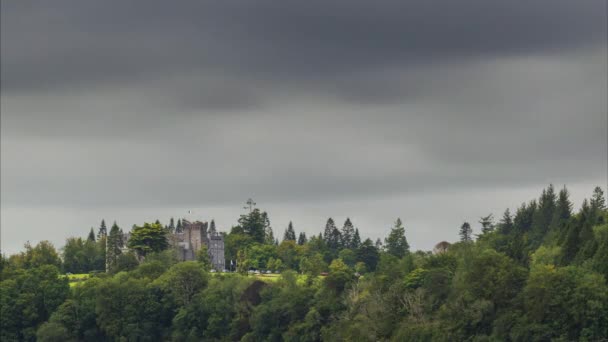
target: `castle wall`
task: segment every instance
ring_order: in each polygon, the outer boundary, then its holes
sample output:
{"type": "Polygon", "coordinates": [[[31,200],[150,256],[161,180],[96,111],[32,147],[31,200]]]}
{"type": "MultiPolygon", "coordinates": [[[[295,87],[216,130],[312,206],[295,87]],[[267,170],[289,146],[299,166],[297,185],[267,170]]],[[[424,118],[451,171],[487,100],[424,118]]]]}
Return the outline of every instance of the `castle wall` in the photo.
{"type": "Polygon", "coordinates": [[[196,260],[196,253],[201,249],[203,245],[207,246],[208,253],[213,266],[217,270],[225,270],[224,242],[223,237],[218,234],[208,235],[208,222],[203,223],[199,221],[191,222],[184,220],[184,227],[182,232],[173,234],[172,238],[173,244],[177,251],[178,258],[183,261],[189,261],[196,260]]]}

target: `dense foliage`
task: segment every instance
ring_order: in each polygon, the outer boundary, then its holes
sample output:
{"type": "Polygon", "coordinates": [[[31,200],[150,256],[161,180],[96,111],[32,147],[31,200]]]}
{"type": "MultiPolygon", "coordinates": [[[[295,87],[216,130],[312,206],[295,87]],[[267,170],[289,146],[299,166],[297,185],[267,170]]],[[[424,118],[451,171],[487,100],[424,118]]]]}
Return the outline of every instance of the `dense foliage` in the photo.
{"type": "Polygon", "coordinates": [[[493,341],[602,340],[608,336],[608,215],[603,191],[599,188],[574,213],[566,188],[556,193],[550,185],[538,199],[521,205],[513,216],[508,209],[497,223],[490,214],[480,218],[479,236],[469,223],[456,223],[453,229],[461,235],[461,241],[454,243],[440,242],[433,252],[410,251],[403,222],[398,219],[383,244],[362,238],[349,218],[340,230],[333,219],[328,220],[323,232],[309,237],[297,235],[293,223],[286,227],[283,241],[279,243],[274,237],[267,213],[251,208],[225,236],[227,265],[236,260],[235,273],[209,272],[209,261],[202,252],[193,262],[177,262],[165,234],[182,228],[181,220],[163,227],[158,223],[135,226],[126,249],[121,229],[115,225],[107,232],[104,221],[97,236],[91,233],[87,239],[69,238],[60,255],[49,242],[27,245],[23,253],[2,258],[0,292],[0,341],[65,341],[90,340],[151,341],[164,340],[187,341],[338,341],[493,341]],[[89,279],[70,287],[65,272],[84,273],[94,271],[89,279]],[[251,276],[250,270],[281,271],[280,277],[251,276]]]}

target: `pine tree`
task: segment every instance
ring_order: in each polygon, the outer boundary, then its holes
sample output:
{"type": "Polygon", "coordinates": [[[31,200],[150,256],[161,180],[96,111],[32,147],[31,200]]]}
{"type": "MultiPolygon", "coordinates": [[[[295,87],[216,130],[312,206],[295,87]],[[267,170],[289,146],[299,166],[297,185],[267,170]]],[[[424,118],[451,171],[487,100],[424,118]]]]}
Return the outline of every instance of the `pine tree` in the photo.
{"type": "Polygon", "coordinates": [[[579,224],[576,222],[571,222],[566,225],[566,235],[563,244],[561,248],[562,254],[561,259],[561,263],[564,267],[569,264],[573,261],[577,254],[580,248],[581,243],[580,238],[579,224]]]}
{"type": "Polygon", "coordinates": [[[267,212],[262,213],[257,207],[246,214],[242,214],[238,221],[240,226],[242,229],[244,234],[248,235],[256,242],[260,243],[264,243],[266,236],[266,227],[269,226],[269,220],[267,212]]]}
{"type": "Polygon", "coordinates": [[[550,230],[561,231],[567,221],[572,215],[572,204],[569,199],[569,193],[565,186],[564,188],[560,190],[556,203],[556,207],[554,213],[550,227],[550,230]]]}
{"type": "Polygon", "coordinates": [[[385,240],[386,251],[391,254],[399,258],[403,257],[409,253],[409,245],[406,238],[405,233],[405,229],[400,218],[398,218],[395,223],[388,236],[385,240]]]}
{"type": "Polygon", "coordinates": [[[383,246],[382,242],[380,238],[377,238],[376,243],[375,241],[375,246],[378,250],[382,250],[383,246]]]}
{"type": "Polygon", "coordinates": [[[274,244],[275,240],[273,229],[272,229],[268,215],[265,211],[263,214],[264,228],[265,239],[265,243],[270,245],[274,244]]]}
{"type": "Polygon", "coordinates": [[[104,219],[102,219],[98,232],[97,240],[98,239],[102,238],[100,237],[105,237],[107,234],[107,229],[106,224],[104,219]]]}
{"type": "Polygon", "coordinates": [[[295,230],[294,230],[292,222],[290,221],[288,226],[284,234],[283,241],[296,241],[296,237],[295,230]]]}
{"type": "Polygon", "coordinates": [[[335,227],[335,225],[334,220],[330,217],[327,221],[323,235],[327,243],[328,242],[330,242],[327,240],[331,238],[332,232],[335,227]]]}
{"type": "Polygon", "coordinates": [[[160,225],[161,224],[158,218],[155,222],[155,224],[160,225]]]}
{"type": "Polygon", "coordinates": [[[493,231],[494,229],[493,216],[494,215],[490,214],[489,215],[485,217],[481,217],[479,223],[481,224],[481,228],[482,234],[487,234],[493,231]]]}
{"type": "Polygon", "coordinates": [[[298,242],[297,240],[298,245],[302,245],[306,244],[307,240],[306,234],[303,232],[301,232],[298,237],[298,242]]]}
{"type": "Polygon", "coordinates": [[[340,246],[341,240],[341,233],[337,228],[333,219],[329,218],[326,224],[324,236],[326,244],[334,252],[338,250],[340,246]]]}
{"type": "Polygon", "coordinates": [[[514,226],[512,218],[510,212],[511,211],[507,208],[504,213],[502,218],[499,224],[500,229],[499,231],[501,234],[508,235],[513,231],[514,226]]]}
{"type": "Polygon", "coordinates": [[[94,242],[96,241],[95,235],[93,227],[91,227],[89,234],[87,238],[87,240],[94,242]]]}
{"type": "Polygon", "coordinates": [[[464,222],[460,229],[459,235],[460,235],[462,243],[463,242],[468,243],[472,241],[472,229],[469,223],[468,222],[464,222]]]}
{"type": "Polygon", "coordinates": [[[183,232],[183,227],[181,219],[178,219],[176,229],[176,233],[180,233],[183,232]]]}
{"type": "Polygon", "coordinates": [[[171,233],[175,232],[175,224],[174,219],[175,218],[171,217],[169,222],[168,229],[171,233]]]}
{"type": "Polygon", "coordinates": [[[601,187],[597,186],[594,190],[590,203],[591,210],[605,210],[606,208],[606,202],[603,190],[602,191],[601,187]]]}
{"type": "Polygon", "coordinates": [[[341,247],[344,248],[352,248],[352,240],[354,236],[354,227],[350,219],[351,218],[347,218],[342,229],[341,236],[342,240],[341,241],[341,247]]]}
{"type": "Polygon", "coordinates": [[[361,240],[358,228],[354,230],[356,231],[355,232],[353,236],[352,243],[352,248],[359,248],[359,247],[361,244],[361,240]]]}
{"type": "Polygon", "coordinates": [[[536,249],[540,244],[548,231],[553,218],[556,206],[556,197],[553,186],[551,183],[548,188],[544,189],[539,200],[537,209],[532,216],[532,225],[530,235],[530,240],[532,249],[536,249]]]}
{"type": "Polygon", "coordinates": [[[106,259],[108,271],[112,272],[116,267],[119,255],[122,254],[123,237],[122,236],[121,231],[116,222],[115,221],[110,230],[110,232],[107,238],[107,244],[106,259]]]}

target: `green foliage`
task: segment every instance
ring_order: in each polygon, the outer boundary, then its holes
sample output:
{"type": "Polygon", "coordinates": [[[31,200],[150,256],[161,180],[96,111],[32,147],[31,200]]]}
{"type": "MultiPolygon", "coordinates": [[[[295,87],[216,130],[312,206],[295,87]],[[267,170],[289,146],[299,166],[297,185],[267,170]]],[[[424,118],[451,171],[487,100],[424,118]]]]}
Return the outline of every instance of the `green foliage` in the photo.
{"type": "Polygon", "coordinates": [[[154,252],[159,252],[168,248],[168,242],[166,236],[166,232],[161,224],[156,224],[144,223],[144,226],[134,226],[128,243],[128,247],[136,252],[140,256],[146,256],[146,254],[154,252]]]}
{"type": "Polygon", "coordinates": [[[266,239],[267,227],[270,227],[270,225],[267,213],[263,212],[256,208],[247,214],[242,214],[238,221],[243,233],[251,238],[254,242],[263,243],[266,239]]]}
{"type": "Polygon", "coordinates": [[[204,245],[197,251],[196,256],[196,261],[200,263],[203,270],[207,271],[211,270],[213,266],[211,262],[210,256],[209,256],[207,247],[204,245]]]}
{"type": "Polygon", "coordinates": [[[469,223],[468,222],[464,222],[460,228],[459,234],[461,241],[462,242],[466,243],[470,243],[472,240],[472,229],[469,223]]]}
{"type": "Polygon", "coordinates": [[[573,266],[559,268],[549,265],[532,269],[523,294],[525,313],[518,321],[513,333],[513,338],[519,340],[558,339],[565,340],[599,340],[608,336],[608,288],[605,280],[601,275],[573,266]]]}
{"type": "Polygon", "coordinates": [[[117,267],[118,257],[122,254],[123,242],[123,238],[122,233],[116,222],[114,222],[107,237],[106,261],[109,271],[113,271],[117,267]]]}
{"type": "Polygon", "coordinates": [[[208,276],[199,262],[181,262],[173,266],[155,282],[162,288],[173,296],[176,303],[183,306],[187,306],[191,301],[194,295],[204,288],[208,281],[208,276]]]}
{"type": "Polygon", "coordinates": [[[405,229],[400,218],[398,218],[395,223],[388,236],[385,240],[385,248],[387,252],[393,255],[398,258],[404,257],[409,251],[409,245],[406,238],[405,233],[405,229]]]}
{"type": "Polygon", "coordinates": [[[42,266],[19,271],[10,279],[0,281],[0,340],[4,341],[21,340],[34,340],[37,328],[50,317],[53,312],[66,300],[69,291],[68,278],[60,277],[57,267],[49,265],[42,266]]]}
{"type": "MultiPolygon", "coordinates": [[[[239,273],[208,273],[208,255],[203,247],[197,261],[177,262],[174,249],[147,248],[140,263],[134,252],[117,253],[120,229],[112,227],[109,233],[96,239],[69,238],[63,250],[63,264],[50,242],[27,246],[24,253],[0,258],[0,340],[5,341],[158,341],[321,341],[596,341],[608,337],[608,217],[601,189],[574,214],[565,189],[556,196],[550,186],[538,199],[522,205],[513,218],[507,210],[494,229],[490,215],[481,219],[482,233],[477,241],[456,242],[433,253],[423,251],[409,252],[402,223],[398,223],[386,240],[386,249],[369,239],[357,242],[358,230],[354,230],[349,248],[350,229],[337,230],[332,220],[328,220],[327,231],[298,244],[291,238],[278,245],[267,238],[270,226],[266,213],[258,213],[265,235],[263,241],[258,240],[255,226],[239,225],[226,235],[226,259],[237,261],[239,273]],[[108,245],[108,261],[113,265],[107,274],[94,272],[105,260],[105,241],[108,245]],[[281,270],[281,275],[250,274],[249,269],[281,270]],[[66,271],[92,272],[80,275],[59,275],[60,265],[66,271]],[[81,280],[69,287],[69,278],[81,280]]],[[[162,236],[171,229],[162,227],[162,236]]]]}
{"type": "Polygon", "coordinates": [[[296,234],[291,221],[290,221],[288,226],[284,234],[283,241],[289,240],[294,241],[296,241],[296,234]]]}

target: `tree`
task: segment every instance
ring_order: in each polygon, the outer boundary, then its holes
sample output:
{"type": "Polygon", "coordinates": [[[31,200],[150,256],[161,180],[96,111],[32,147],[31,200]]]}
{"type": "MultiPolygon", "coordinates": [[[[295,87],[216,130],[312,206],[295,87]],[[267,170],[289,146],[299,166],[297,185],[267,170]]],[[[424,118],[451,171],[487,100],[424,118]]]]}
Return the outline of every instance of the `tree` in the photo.
{"type": "Polygon", "coordinates": [[[105,237],[107,234],[107,229],[106,224],[104,219],[102,219],[98,232],[97,238],[100,239],[101,237],[105,237]]]}
{"type": "Polygon", "coordinates": [[[309,276],[310,277],[314,277],[318,276],[321,272],[325,271],[328,265],[324,262],[323,257],[320,253],[314,253],[316,254],[306,257],[302,258],[300,261],[300,268],[301,272],[309,276]]]}
{"type": "Polygon", "coordinates": [[[341,244],[342,237],[340,232],[335,225],[333,218],[329,218],[326,224],[324,235],[325,240],[327,245],[333,252],[337,252],[341,244]]]}
{"type": "Polygon", "coordinates": [[[297,240],[298,245],[305,245],[307,241],[307,238],[305,232],[301,232],[298,237],[298,242],[297,240]]]}
{"type": "Polygon", "coordinates": [[[110,232],[107,238],[106,260],[107,266],[107,271],[111,271],[116,268],[119,255],[122,254],[123,241],[123,237],[119,228],[116,222],[114,222],[110,230],[110,232]]]}
{"type": "Polygon", "coordinates": [[[175,232],[176,228],[175,226],[175,222],[173,217],[171,217],[169,223],[168,227],[167,227],[170,233],[171,233],[175,232]]]}
{"type": "Polygon", "coordinates": [[[606,208],[606,202],[603,190],[602,191],[601,187],[597,186],[594,190],[592,197],[590,201],[590,206],[592,210],[605,210],[606,208]]]}
{"type": "Polygon", "coordinates": [[[270,226],[265,229],[265,244],[271,245],[275,244],[276,241],[274,236],[272,228],[270,226]]]}
{"type": "Polygon", "coordinates": [[[361,240],[358,228],[354,230],[356,231],[355,232],[352,241],[352,245],[351,247],[355,249],[359,247],[361,243],[361,240]]]}
{"type": "Polygon", "coordinates": [[[493,216],[494,215],[490,214],[484,217],[481,217],[479,223],[481,224],[481,228],[482,234],[486,234],[492,232],[494,229],[493,216]]]}
{"type": "Polygon", "coordinates": [[[161,286],[173,295],[179,305],[188,305],[191,301],[194,295],[203,289],[208,282],[208,277],[200,263],[191,261],[185,261],[174,265],[162,276],[157,280],[161,286]]]}
{"type": "Polygon", "coordinates": [[[328,243],[329,245],[329,239],[331,239],[332,232],[335,227],[335,223],[333,219],[330,216],[327,221],[323,235],[324,238],[327,244],[328,243]]]}
{"type": "Polygon", "coordinates": [[[409,245],[406,238],[405,233],[405,229],[400,218],[396,219],[394,226],[388,236],[385,240],[385,247],[387,252],[399,258],[403,257],[409,253],[409,245]]]}
{"type": "Polygon", "coordinates": [[[501,234],[508,235],[512,232],[514,227],[512,218],[509,209],[507,208],[504,213],[502,218],[499,224],[499,231],[501,234]]]}
{"type": "Polygon", "coordinates": [[[341,247],[344,248],[353,248],[353,240],[355,232],[355,230],[350,218],[347,218],[343,226],[341,234],[341,247]]]}
{"type": "Polygon", "coordinates": [[[551,226],[550,230],[561,230],[566,222],[572,215],[572,204],[569,198],[569,193],[565,186],[560,191],[557,198],[555,211],[552,219],[551,226]]]}
{"type": "Polygon", "coordinates": [[[342,259],[345,264],[346,264],[350,267],[354,267],[356,263],[357,260],[356,255],[354,251],[350,249],[342,249],[339,253],[339,258],[342,259]]]}
{"type": "Polygon", "coordinates": [[[183,232],[183,227],[181,219],[178,219],[176,227],[176,233],[180,233],[183,232]]]}
{"type": "Polygon", "coordinates": [[[290,221],[288,226],[284,234],[283,241],[296,241],[296,237],[295,230],[294,230],[292,222],[290,221]]]}
{"type": "Polygon", "coordinates": [[[242,214],[238,221],[241,228],[244,234],[248,235],[256,242],[260,243],[264,243],[266,236],[266,228],[269,221],[267,213],[262,213],[257,207],[247,214],[242,214]]]}
{"type": "Polygon", "coordinates": [[[36,340],[43,342],[52,342],[69,341],[73,339],[68,332],[66,328],[62,325],[58,323],[52,322],[46,322],[40,326],[36,334],[36,340]]]}
{"type": "Polygon", "coordinates": [[[375,270],[377,265],[380,258],[378,248],[374,244],[371,239],[368,238],[363,242],[355,252],[356,254],[356,259],[360,261],[365,263],[367,270],[371,271],[375,270]]]}
{"type": "Polygon", "coordinates": [[[339,294],[341,294],[354,277],[353,271],[340,259],[336,259],[332,261],[329,267],[329,275],[325,279],[326,286],[331,289],[335,291],[339,294]]]}
{"type": "Polygon", "coordinates": [[[285,240],[281,242],[277,249],[277,256],[281,259],[283,264],[286,268],[296,270],[298,266],[299,262],[298,257],[298,251],[297,246],[295,241],[291,240],[285,240]]]}
{"type": "Polygon", "coordinates": [[[22,267],[27,268],[34,268],[39,267],[45,265],[53,265],[59,269],[61,266],[61,260],[55,248],[51,242],[44,240],[32,247],[28,241],[24,246],[26,250],[21,253],[21,258],[23,263],[22,267]]]}
{"type": "Polygon", "coordinates": [[[461,227],[460,230],[459,234],[461,238],[461,241],[467,243],[472,242],[472,229],[469,223],[468,222],[464,222],[461,227]]]}
{"type": "Polygon", "coordinates": [[[159,252],[167,248],[168,248],[168,242],[166,238],[166,232],[160,224],[156,224],[144,223],[144,226],[135,226],[131,232],[131,236],[128,242],[128,247],[136,251],[140,257],[142,257],[151,252],[159,252]]]}
{"type": "Polygon", "coordinates": [[[93,227],[91,227],[89,234],[87,238],[90,242],[91,241],[95,242],[95,235],[93,227]]]}

